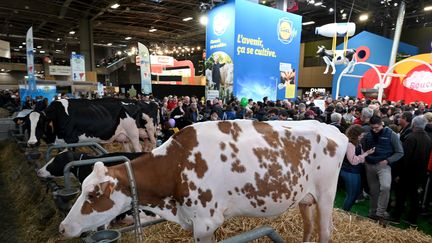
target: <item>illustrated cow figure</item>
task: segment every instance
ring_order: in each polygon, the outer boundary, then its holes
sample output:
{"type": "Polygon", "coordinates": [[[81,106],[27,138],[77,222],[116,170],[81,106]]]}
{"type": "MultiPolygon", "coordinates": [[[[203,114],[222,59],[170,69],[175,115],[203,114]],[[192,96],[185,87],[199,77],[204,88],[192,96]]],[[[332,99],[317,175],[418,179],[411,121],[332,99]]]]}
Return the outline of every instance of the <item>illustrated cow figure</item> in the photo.
{"type": "Polygon", "coordinates": [[[59,143],[96,142],[109,143],[115,141],[123,143],[126,151],[130,151],[129,142],[131,143],[135,152],[141,152],[142,148],[139,142],[140,137],[150,138],[151,143],[157,144],[153,134],[155,130],[152,119],[144,113],[139,112],[139,108],[135,108],[134,115],[127,111],[136,104],[128,104],[121,100],[117,99],[97,99],[93,100],[81,99],[61,99],[51,103],[44,112],[33,111],[28,116],[27,121],[30,133],[28,143],[30,145],[34,145],[39,143],[41,138],[44,136],[47,143],[59,143]],[[151,135],[145,131],[153,131],[151,135]]]}
{"type": "MultiPolygon", "coordinates": [[[[211,242],[214,232],[226,219],[237,216],[267,217],[280,215],[289,208],[299,205],[304,224],[303,241],[310,241],[312,232],[313,218],[311,205],[316,205],[319,219],[319,242],[328,242],[331,234],[333,206],[340,167],[346,151],[348,139],[333,126],[313,121],[283,121],[261,122],[244,120],[197,123],[186,127],[150,153],[133,160],[131,164],[135,175],[139,201],[142,208],[151,211],[167,220],[179,223],[183,229],[193,230],[195,242],[211,242]]],[[[65,237],[75,237],[86,231],[93,229],[108,222],[120,213],[130,209],[132,199],[125,164],[107,167],[101,162],[97,162],[92,173],[82,183],[82,192],[66,217],[59,226],[60,233],[65,237]]]]}
{"type": "Polygon", "coordinates": [[[354,66],[355,61],[356,63],[356,50],[354,49],[349,49],[345,50],[345,54],[344,55],[344,50],[335,50],[335,54],[332,50],[326,50],[324,46],[318,46],[318,49],[317,54],[321,57],[322,57],[324,61],[326,64],[326,68],[324,72],[324,75],[328,73],[329,66],[333,67],[332,68],[332,73],[330,74],[335,74],[336,70],[334,66],[340,64],[344,64],[348,65],[348,73],[352,73],[354,66]]]}

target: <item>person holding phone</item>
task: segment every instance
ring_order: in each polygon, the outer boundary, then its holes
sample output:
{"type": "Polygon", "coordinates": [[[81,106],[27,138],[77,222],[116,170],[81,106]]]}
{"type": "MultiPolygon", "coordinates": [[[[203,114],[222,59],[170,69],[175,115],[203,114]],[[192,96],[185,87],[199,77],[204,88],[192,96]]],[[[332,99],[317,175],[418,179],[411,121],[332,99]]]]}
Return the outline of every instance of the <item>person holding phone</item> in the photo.
{"type": "Polygon", "coordinates": [[[343,210],[350,211],[356,200],[361,192],[361,171],[365,161],[365,157],[375,152],[375,148],[371,148],[365,152],[363,150],[360,142],[364,136],[364,130],[361,126],[357,125],[352,125],[347,129],[345,134],[348,138],[349,142],[347,150],[342,166],[340,174],[344,182],[346,191],[346,195],[343,206],[343,210]]]}

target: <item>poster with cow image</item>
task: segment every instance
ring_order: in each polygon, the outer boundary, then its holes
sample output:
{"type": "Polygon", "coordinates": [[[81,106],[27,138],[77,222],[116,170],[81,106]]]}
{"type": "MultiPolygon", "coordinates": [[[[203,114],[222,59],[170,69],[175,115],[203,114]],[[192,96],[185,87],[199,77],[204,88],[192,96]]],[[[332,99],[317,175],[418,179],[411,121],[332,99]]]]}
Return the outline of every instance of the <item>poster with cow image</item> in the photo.
{"type": "Polygon", "coordinates": [[[233,93],[233,68],[234,66],[231,57],[227,54],[223,52],[219,51],[212,54],[207,60],[205,64],[206,70],[207,90],[219,90],[219,95],[223,100],[227,101],[232,97],[233,93]]]}
{"type": "MultiPolygon", "coordinates": [[[[206,67],[206,77],[214,76],[213,67],[224,68],[227,64],[222,67],[222,63],[214,62],[225,57],[216,55],[224,53],[232,59],[232,88],[227,87],[224,91],[220,85],[221,96],[227,97],[231,89],[233,96],[251,98],[258,101],[267,96],[270,100],[295,98],[297,90],[297,78],[294,71],[299,68],[301,23],[303,17],[289,13],[244,0],[233,0],[213,8],[209,13],[209,22],[207,26],[206,47],[208,57],[206,67]],[[280,85],[281,75],[288,76],[292,85],[280,85]],[[280,63],[291,64],[291,70],[280,70],[280,63]]],[[[208,80],[208,87],[218,87],[217,80],[208,80]]]]}

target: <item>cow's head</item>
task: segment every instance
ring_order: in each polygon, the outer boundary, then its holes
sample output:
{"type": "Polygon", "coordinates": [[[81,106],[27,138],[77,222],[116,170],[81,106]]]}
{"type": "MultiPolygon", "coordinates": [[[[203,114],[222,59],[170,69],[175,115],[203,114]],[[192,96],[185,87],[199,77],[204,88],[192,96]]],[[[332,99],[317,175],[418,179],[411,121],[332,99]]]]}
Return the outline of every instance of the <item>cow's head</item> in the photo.
{"type": "Polygon", "coordinates": [[[26,143],[30,146],[38,145],[43,138],[48,144],[55,142],[55,136],[53,124],[48,120],[43,112],[32,111],[25,119],[25,125],[29,132],[29,139],[26,143]]]}
{"type": "Polygon", "coordinates": [[[317,50],[316,54],[321,54],[325,52],[326,51],[325,46],[317,46],[318,48],[318,52],[317,50]]]}
{"type": "Polygon", "coordinates": [[[108,174],[108,168],[101,162],[96,162],[92,173],[85,179],[82,185],[82,192],[71,209],[66,217],[61,223],[59,227],[59,231],[65,238],[78,237],[82,233],[97,228],[97,227],[108,223],[118,215],[130,208],[131,201],[131,197],[118,188],[118,179],[108,174]]]}
{"type": "Polygon", "coordinates": [[[65,149],[49,161],[41,168],[40,168],[37,172],[38,177],[45,178],[50,178],[63,177],[64,175],[64,168],[66,164],[74,160],[75,160],[74,153],[65,149]]]}

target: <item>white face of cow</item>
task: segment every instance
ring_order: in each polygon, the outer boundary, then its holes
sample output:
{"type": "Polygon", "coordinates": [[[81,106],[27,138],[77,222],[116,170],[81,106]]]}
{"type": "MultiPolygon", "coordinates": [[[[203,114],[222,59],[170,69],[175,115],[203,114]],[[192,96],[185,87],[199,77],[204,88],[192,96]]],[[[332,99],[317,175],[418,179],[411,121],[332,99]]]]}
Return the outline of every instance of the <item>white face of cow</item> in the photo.
{"type": "Polygon", "coordinates": [[[31,145],[33,145],[37,143],[38,142],[38,138],[36,136],[36,131],[37,125],[39,121],[40,117],[40,114],[37,112],[32,112],[29,114],[30,126],[30,135],[29,139],[27,143],[31,145]]]}
{"type": "Polygon", "coordinates": [[[131,202],[131,198],[115,188],[118,182],[116,178],[107,175],[108,170],[102,162],[97,162],[94,166],[93,172],[85,179],[82,185],[82,192],[71,209],[66,217],[61,223],[59,227],[59,231],[65,238],[78,237],[82,233],[91,230],[108,223],[118,215],[126,211],[130,206],[131,202]]]}

